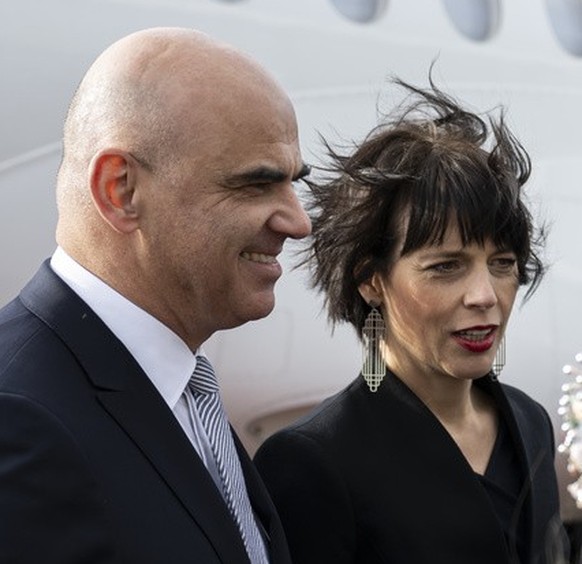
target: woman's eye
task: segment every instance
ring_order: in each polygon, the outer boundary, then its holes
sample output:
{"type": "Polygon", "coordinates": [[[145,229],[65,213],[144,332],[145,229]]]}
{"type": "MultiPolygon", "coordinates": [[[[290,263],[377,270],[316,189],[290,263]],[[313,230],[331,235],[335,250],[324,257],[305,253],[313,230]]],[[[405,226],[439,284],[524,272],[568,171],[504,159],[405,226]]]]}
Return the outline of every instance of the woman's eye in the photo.
{"type": "Polygon", "coordinates": [[[439,262],[429,266],[429,270],[438,273],[445,274],[455,272],[458,268],[459,264],[455,261],[447,261],[443,262],[439,262]]]}
{"type": "Polygon", "coordinates": [[[508,272],[513,270],[517,262],[517,258],[513,257],[501,257],[494,259],[493,264],[494,268],[501,271],[508,272]]]}

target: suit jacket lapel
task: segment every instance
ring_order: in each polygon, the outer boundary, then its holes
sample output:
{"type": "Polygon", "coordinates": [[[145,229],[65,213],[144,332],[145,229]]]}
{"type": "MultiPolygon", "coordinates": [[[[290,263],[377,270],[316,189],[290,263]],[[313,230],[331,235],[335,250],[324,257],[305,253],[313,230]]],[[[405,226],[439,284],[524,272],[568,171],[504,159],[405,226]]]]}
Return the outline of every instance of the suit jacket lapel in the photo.
{"type": "Polygon", "coordinates": [[[246,552],[239,533],[225,504],[213,481],[177,422],[165,404],[161,406],[157,405],[162,400],[155,397],[156,391],[147,391],[134,388],[130,390],[98,392],[98,397],[106,409],[138,446],[166,483],[204,531],[217,552],[225,563],[246,561],[246,552]]]}
{"type": "Polygon", "coordinates": [[[153,385],[127,350],[94,313],[50,268],[47,261],[21,293],[20,298],[24,305],[55,331],[75,356],[96,389],[96,395],[106,410],[135,443],[205,533],[224,562],[249,562],[237,529],[221,496],[204,466],[173,415],[153,385]]]}

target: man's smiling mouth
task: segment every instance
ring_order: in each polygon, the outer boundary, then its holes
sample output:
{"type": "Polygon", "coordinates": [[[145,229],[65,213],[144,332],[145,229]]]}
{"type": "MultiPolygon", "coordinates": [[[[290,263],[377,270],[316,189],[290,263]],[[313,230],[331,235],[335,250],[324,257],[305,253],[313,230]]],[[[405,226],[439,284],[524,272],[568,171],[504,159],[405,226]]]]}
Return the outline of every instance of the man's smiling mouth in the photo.
{"type": "Polygon", "coordinates": [[[266,264],[274,264],[278,262],[276,256],[267,254],[251,252],[242,252],[240,256],[246,260],[259,263],[266,264]]]}

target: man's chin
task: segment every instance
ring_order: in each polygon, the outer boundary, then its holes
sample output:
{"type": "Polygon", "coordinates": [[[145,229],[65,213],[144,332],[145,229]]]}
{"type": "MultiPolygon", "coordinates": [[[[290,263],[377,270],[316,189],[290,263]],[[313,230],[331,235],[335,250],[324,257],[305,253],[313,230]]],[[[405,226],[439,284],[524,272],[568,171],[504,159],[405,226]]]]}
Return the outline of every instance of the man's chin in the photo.
{"type": "Polygon", "coordinates": [[[248,322],[261,320],[269,316],[273,311],[275,307],[275,301],[273,295],[268,299],[264,299],[248,305],[248,307],[239,309],[238,316],[232,322],[229,328],[232,328],[243,325],[248,322]]]}
{"type": "Polygon", "coordinates": [[[260,305],[249,317],[248,321],[254,321],[262,319],[270,315],[273,311],[275,307],[275,303],[274,299],[260,305]]]}

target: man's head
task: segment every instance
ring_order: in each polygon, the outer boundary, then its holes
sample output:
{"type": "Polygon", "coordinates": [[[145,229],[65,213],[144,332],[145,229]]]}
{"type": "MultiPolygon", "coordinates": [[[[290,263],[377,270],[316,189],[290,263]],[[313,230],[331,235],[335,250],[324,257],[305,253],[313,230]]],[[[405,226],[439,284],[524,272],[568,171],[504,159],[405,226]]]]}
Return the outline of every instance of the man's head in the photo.
{"type": "Polygon", "coordinates": [[[72,102],[65,126],[64,151],[58,182],[59,221],[56,239],[72,257],[141,307],[165,323],[194,348],[216,331],[268,315],[274,304],[274,285],[282,270],[276,259],[287,237],[300,238],[308,234],[311,226],[295,194],[292,183],[307,172],[300,153],[294,109],[285,93],[259,65],[231,47],[190,29],[159,28],[137,32],[115,43],[100,56],[86,74],[72,102]]]}

